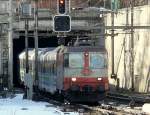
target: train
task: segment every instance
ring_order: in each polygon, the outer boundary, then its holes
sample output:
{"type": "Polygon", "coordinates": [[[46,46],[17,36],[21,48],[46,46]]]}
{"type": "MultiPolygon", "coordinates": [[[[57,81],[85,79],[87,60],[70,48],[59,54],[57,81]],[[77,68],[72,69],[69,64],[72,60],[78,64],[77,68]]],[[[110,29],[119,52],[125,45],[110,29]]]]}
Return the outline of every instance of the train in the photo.
{"type": "MultiPolygon", "coordinates": [[[[67,100],[75,102],[96,102],[105,98],[109,89],[109,85],[107,67],[107,53],[105,49],[105,48],[86,46],[75,47],[61,46],[57,46],[59,47],[51,48],[39,48],[38,51],[38,87],[39,91],[42,91],[47,92],[54,95],[55,94],[59,94],[62,96],[67,100]]],[[[20,72],[20,76],[21,82],[24,82],[24,78],[26,70],[25,50],[19,55],[20,72]]],[[[29,72],[33,78],[35,80],[34,76],[35,60],[34,49],[29,49],[29,58],[28,56],[29,62],[29,72]]]]}

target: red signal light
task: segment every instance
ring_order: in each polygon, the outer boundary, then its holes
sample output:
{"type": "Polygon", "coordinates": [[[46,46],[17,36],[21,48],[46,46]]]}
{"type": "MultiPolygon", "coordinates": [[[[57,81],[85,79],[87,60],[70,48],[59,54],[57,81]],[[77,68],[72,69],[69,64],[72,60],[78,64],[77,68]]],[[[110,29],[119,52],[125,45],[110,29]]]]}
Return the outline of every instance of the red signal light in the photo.
{"type": "Polygon", "coordinates": [[[61,4],[64,4],[64,0],[59,0],[60,5],[61,4]]]}
{"type": "Polygon", "coordinates": [[[58,2],[58,7],[57,5],[58,9],[57,7],[58,10],[57,10],[59,14],[65,14],[66,12],[66,0],[57,0],[58,2]]]}

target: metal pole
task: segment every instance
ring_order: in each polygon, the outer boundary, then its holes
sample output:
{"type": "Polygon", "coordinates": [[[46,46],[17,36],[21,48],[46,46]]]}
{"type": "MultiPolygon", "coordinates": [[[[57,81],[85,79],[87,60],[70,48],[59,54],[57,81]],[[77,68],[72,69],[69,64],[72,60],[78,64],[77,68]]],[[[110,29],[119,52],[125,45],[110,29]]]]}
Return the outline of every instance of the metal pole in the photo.
{"type": "Polygon", "coordinates": [[[104,0],[104,6],[102,7],[106,8],[106,0],[104,0]]]}
{"type": "Polygon", "coordinates": [[[112,69],[111,78],[115,79],[117,83],[116,86],[117,91],[119,88],[119,78],[117,78],[117,74],[115,74],[114,69],[114,39],[115,35],[114,30],[114,12],[115,4],[117,3],[113,2],[112,5],[111,19],[111,24],[112,28],[111,32],[112,30],[111,37],[111,50],[112,54],[111,52],[112,56],[111,55],[112,59],[112,69]]]}
{"type": "Polygon", "coordinates": [[[132,83],[131,90],[134,91],[134,30],[133,26],[134,22],[134,0],[132,0],[131,3],[131,79],[132,83]]]}
{"type": "MultiPolygon", "coordinates": [[[[34,40],[35,44],[35,88],[39,87],[38,86],[38,11],[37,0],[35,0],[35,18],[34,16],[35,20],[35,29],[34,33],[35,41],[34,40]]],[[[37,90],[36,88],[35,90],[37,90]]]]}
{"type": "Polygon", "coordinates": [[[28,58],[28,19],[25,19],[25,44],[26,58],[26,73],[30,72],[29,71],[29,67],[28,58]]]}
{"type": "Polygon", "coordinates": [[[111,57],[112,61],[112,69],[111,78],[112,78],[116,79],[117,77],[117,76],[114,72],[114,39],[115,35],[114,30],[114,10],[112,10],[111,15],[111,24],[112,28],[111,33],[111,55],[112,59],[111,57]]]}
{"type": "Polygon", "coordinates": [[[111,19],[112,29],[111,31],[113,32],[110,34],[112,34],[111,37],[111,43],[112,57],[112,75],[114,75],[114,27],[113,29],[114,25],[114,12],[112,12],[111,15],[112,19],[111,17],[112,21],[111,19]]]}
{"type": "Polygon", "coordinates": [[[8,88],[11,89],[13,88],[13,45],[12,30],[12,16],[13,18],[12,11],[12,0],[9,0],[9,31],[8,35],[9,33],[8,40],[9,54],[9,59],[8,68],[9,72],[8,81],[8,88]]]}
{"type": "Polygon", "coordinates": [[[72,12],[71,11],[71,4],[70,0],[68,0],[68,13],[72,12]]]}

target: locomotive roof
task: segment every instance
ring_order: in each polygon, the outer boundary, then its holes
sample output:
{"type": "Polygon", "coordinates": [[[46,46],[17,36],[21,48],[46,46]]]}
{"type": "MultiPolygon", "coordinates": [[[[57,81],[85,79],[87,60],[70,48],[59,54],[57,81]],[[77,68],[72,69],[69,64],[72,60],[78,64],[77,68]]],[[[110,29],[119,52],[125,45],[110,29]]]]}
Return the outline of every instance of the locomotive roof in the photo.
{"type": "Polygon", "coordinates": [[[106,49],[103,47],[96,47],[92,46],[94,47],[88,46],[81,46],[79,47],[67,47],[68,52],[87,52],[85,51],[94,52],[106,52],[106,49]]]}

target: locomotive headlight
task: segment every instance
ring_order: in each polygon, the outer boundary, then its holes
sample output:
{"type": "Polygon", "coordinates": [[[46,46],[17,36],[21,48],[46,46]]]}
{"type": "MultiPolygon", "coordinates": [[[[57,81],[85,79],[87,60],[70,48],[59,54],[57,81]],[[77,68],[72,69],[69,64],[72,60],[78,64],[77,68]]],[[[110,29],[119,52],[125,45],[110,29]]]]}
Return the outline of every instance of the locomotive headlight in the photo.
{"type": "Polygon", "coordinates": [[[85,56],[88,56],[88,53],[85,53],[85,56]]]}
{"type": "Polygon", "coordinates": [[[75,82],[76,82],[77,79],[76,78],[72,78],[72,81],[75,82]]]}
{"type": "Polygon", "coordinates": [[[97,78],[98,81],[101,81],[103,79],[101,78],[97,78]]]}

